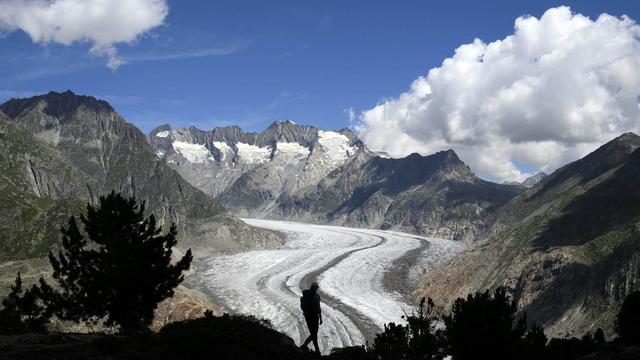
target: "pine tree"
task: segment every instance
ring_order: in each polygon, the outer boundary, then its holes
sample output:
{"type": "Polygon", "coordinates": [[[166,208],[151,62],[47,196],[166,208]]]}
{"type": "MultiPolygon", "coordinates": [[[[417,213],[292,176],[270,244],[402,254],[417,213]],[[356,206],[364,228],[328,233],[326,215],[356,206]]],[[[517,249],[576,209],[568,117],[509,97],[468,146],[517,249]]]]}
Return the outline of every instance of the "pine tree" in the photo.
{"type": "Polygon", "coordinates": [[[450,315],[445,316],[446,335],[449,342],[450,352],[454,360],[460,360],[486,358],[499,359],[517,359],[522,347],[522,340],[526,333],[526,321],[524,317],[516,321],[515,316],[517,310],[516,303],[510,300],[504,288],[497,288],[492,296],[488,290],[482,293],[469,294],[467,298],[458,298],[454,303],[450,315]]]}
{"type": "Polygon", "coordinates": [[[423,297],[416,311],[412,312],[412,314],[403,316],[407,323],[406,325],[396,324],[392,322],[384,325],[384,331],[376,336],[371,347],[367,350],[375,359],[386,360],[410,360],[417,359],[432,360],[444,358],[441,350],[442,340],[439,333],[434,328],[434,324],[437,319],[435,312],[435,305],[431,298],[427,299],[423,297]]]}
{"type": "Polygon", "coordinates": [[[640,345],[640,333],[639,329],[640,319],[640,291],[636,291],[627,295],[616,317],[614,327],[617,334],[622,342],[627,345],[640,345]]]}
{"type": "Polygon", "coordinates": [[[106,317],[107,325],[119,325],[123,331],[142,331],[153,319],[154,310],[159,302],[173,295],[173,289],[183,281],[183,271],[189,269],[192,258],[190,249],[176,264],[171,264],[172,249],[176,242],[176,228],[173,224],[166,234],[162,234],[162,228],[156,226],[155,216],[145,217],[145,203],[138,204],[134,197],[127,198],[113,192],[107,196],[100,197],[98,207],[87,204],[87,214],[80,217],[82,230],[75,217],[71,217],[66,228],[62,228],[62,247],[57,256],[49,253],[49,259],[53,269],[53,276],[60,286],[61,292],[50,292],[46,295],[59,318],[75,321],[89,321],[93,319],[106,317]]]}
{"type": "Polygon", "coordinates": [[[11,292],[2,301],[2,310],[0,310],[0,334],[15,334],[29,332],[44,332],[46,323],[50,317],[50,314],[40,300],[41,289],[34,284],[29,290],[23,291],[21,274],[19,272],[13,285],[11,287],[11,292]]]}

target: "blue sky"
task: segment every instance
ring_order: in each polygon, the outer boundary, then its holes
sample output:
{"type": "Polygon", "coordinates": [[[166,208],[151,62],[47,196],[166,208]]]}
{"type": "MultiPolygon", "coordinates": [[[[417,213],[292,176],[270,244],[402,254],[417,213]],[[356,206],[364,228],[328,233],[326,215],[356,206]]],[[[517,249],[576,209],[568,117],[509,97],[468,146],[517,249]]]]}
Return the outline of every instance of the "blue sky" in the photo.
{"type": "Polygon", "coordinates": [[[194,125],[204,130],[233,124],[249,131],[261,131],[274,120],[287,119],[328,129],[361,125],[357,132],[369,147],[400,157],[413,152],[428,154],[452,147],[479,176],[496,181],[521,180],[539,170],[549,172],[594,150],[598,146],[625,131],[640,131],[640,25],[640,0],[547,1],[543,0],[441,1],[308,1],[82,0],[0,0],[0,100],[68,89],[107,100],[128,120],[147,132],[166,122],[178,128],[194,125]],[[438,76],[428,70],[442,66],[445,59],[451,64],[438,76]],[[465,52],[473,53],[476,58],[465,58],[465,52]],[[598,18],[603,12],[614,17],[598,18]],[[466,74],[469,66],[477,71],[466,74]]]}
{"type": "Polygon", "coordinates": [[[260,130],[276,119],[286,118],[326,128],[341,128],[349,125],[346,109],[364,110],[384,99],[395,96],[406,90],[413,80],[451,55],[456,47],[477,37],[487,42],[502,38],[513,31],[514,18],[526,14],[540,16],[547,8],[563,4],[570,5],[574,11],[594,17],[603,12],[640,18],[640,7],[637,1],[439,1],[217,1],[171,0],[165,23],[131,44],[117,44],[121,56],[130,62],[113,71],[105,67],[105,59],[88,55],[89,44],[80,42],[69,46],[51,43],[44,45],[36,44],[22,31],[11,32],[0,40],[0,100],[52,90],[70,90],[107,99],[127,119],[147,131],[165,122],[178,126],[195,125],[204,129],[227,124],[237,124],[248,130],[260,130]]]}

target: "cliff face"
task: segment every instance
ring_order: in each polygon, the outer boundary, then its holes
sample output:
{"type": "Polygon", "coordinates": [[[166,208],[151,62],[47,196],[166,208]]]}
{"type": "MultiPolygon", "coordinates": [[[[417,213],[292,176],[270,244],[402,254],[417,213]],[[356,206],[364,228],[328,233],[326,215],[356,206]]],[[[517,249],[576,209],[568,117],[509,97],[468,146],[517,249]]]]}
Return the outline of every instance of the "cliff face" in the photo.
{"type": "Polygon", "coordinates": [[[454,298],[470,292],[505,285],[517,301],[521,310],[526,311],[529,319],[546,327],[551,335],[562,335],[567,332],[579,335],[603,325],[606,332],[612,334],[613,318],[621,302],[630,292],[640,289],[640,183],[637,179],[640,174],[640,138],[634,134],[623,134],[582,159],[561,168],[511,201],[498,211],[487,238],[467,250],[439,269],[423,275],[417,295],[435,297],[441,304],[449,304],[454,298]]]}

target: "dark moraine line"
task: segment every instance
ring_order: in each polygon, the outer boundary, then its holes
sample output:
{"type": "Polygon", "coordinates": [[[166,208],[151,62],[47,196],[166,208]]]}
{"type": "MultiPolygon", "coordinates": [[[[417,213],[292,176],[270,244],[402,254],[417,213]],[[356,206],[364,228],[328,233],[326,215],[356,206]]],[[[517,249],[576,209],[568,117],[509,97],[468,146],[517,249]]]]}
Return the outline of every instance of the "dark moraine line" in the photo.
{"type": "Polygon", "coordinates": [[[416,299],[413,299],[412,294],[416,289],[418,284],[418,279],[411,280],[410,271],[413,266],[417,263],[420,255],[431,246],[430,241],[422,238],[397,234],[393,234],[396,236],[415,240],[419,241],[420,245],[417,249],[410,250],[401,257],[395,260],[390,270],[384,274],[383,281],[383,285],[384,289],[390,292],[396,292],[400,294],[408,304],[414,304],[416,299]]]}
{"type": "MultiPolygon", "coordinates": [[[[327,305],[339,311],[349,318],[357,327],[367,341],[371,342],[377,333],[383,330],[371,323],[371,321],[358,310],[341,302],[340,300],[322,292],[322,288],[320,288],[320,294],[323,302],[327,305]]],[[[309,288],[312,283],[317,281],[319,275],[336,265],[351,255],[360,251],[371,249],[382,245],[389,240],[381,236],[372,234],[365,234],[381,239],[378,243],[370,246],[352,250],[339,256],[324,266],[314,271],[309,273],[302,278],[299,285],[303,289],[309,288]]],[[[344,232],[333,230],[336,233],[353,235],[353,233],[344,232]]],[[[283,285],[286,291],[293,293],[284,283],[283,285]]]]}

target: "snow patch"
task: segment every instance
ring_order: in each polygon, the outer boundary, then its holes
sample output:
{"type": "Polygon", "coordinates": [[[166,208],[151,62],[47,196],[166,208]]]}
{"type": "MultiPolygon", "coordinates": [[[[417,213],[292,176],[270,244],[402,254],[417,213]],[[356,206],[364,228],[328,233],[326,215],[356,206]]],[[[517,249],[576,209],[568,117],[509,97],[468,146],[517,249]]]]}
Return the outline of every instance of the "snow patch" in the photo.
{"type": "Polygon", "coordinates": [[[206,163],[211,154],[205,146],[201,144],[194,144],[186,142],[179,141],[175,141],[173,144],[174,149],[184,157],[188,161],[192,163],[206,163]]]}
{"type": "Polygon", "coordinates": [[[332,162],[341,162],[345,160],[350,156],[354,155],[358,149],[356,146],[349,146],[350,141],[348,137],[338,132],[319,130],[318,134],[319,134],[318,142],[325,149],[324,157],[332,162]]]}
{"type": "Polygon", "coordinates": [[[278,142],[276,146],[276,155],[280,155],[284,156],[288,158],[301,159],[308,157],[311,151],[306,147],[294,142],[278,142]]]}
{"type": "Polygon", "coordinates": [[[235,154],[233,150],[227,143],[223,142],[217,142],[217,141],[212,143],[214,147],[220,151],[221,155],[221,161],[225,161],[228,159],[232,159],[234,155],[235,154]]]}
{"type": "Polygon", "coordinates": [[[158,132],[155,136],[158,137],[165,138],[169,136],[170,132],[166,130],[158,132]]]}
{"type": "Polygon", "coordinates": [[[272,150],[270,147],[260,147],[258,146],[240,142],[237,142],[236,146],[238,150],[238,154],[241,162],[252,164],[255,163],[261,163],[268,162],[270,158],[272,150]]]}

